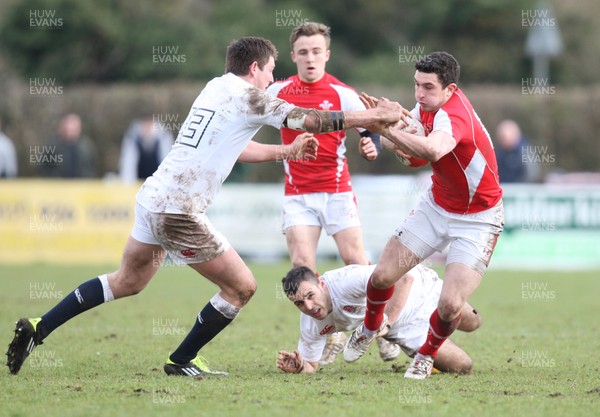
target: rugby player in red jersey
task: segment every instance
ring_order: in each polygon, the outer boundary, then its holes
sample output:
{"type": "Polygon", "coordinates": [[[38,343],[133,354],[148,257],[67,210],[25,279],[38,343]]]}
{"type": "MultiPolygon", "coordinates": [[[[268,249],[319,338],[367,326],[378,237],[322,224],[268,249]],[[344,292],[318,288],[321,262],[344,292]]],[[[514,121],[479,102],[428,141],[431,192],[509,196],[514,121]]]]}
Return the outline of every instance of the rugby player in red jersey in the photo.
{"type": "MultiPolygon", "coordinates": [[[[364,323],[355,330],[345,347],[344,356],[347,361],[354,361],[361,357],[381,327],[385,327],[383,312],[394,291],[394,286],[408,287],[403,277],[409,270],[436,251],[448,250],[443,287],[437,308],[431,316],[427,340],[421,347],[404,376],[413,379],[424,379],[430,375],[439,348],[460,324],[462,307],[479,285],[490,260],[499,234],[503,229],[503,207],[495,154],[490,137],[466,96],[458,86],[460,67],[456,59],[446,52],[434,52],[417,62],[414,79],[416,105],[411,113],[425,128],[425,138],[403,131],[404,121],[388,127],[382,125],[377,130],[401,152],[429,161],[433,170],[432,185],[425,193],[417,206],[397,229],[386,245],[368,284],[367,293],[367,310],[364,323]]],[[[379,101],[365,95],[364,102],[371,107],[379,101]]]]}
{"type": "MultiPolygon", "coordinates": [[[[364,247],[361,225],[346,156],[346,130],[315,135],[320,144],[316,160],[283,161],[285,172],[285,195],[282,218],[282,228],[285,235],[292,266],[305,266],[316,272],[317,245],[323,228],[335,241],[340,257],[345,264],[369,264],[364,247]]],[[[355,90],[325,71],[330,55],[330,28],[322,23],[306,22],[293,29],[290,37],[291,57],[297,68],[297,74],[269,86],[268,92],[297,106],[322,110],[365,110],[364,106],[355,90]]],[[[380,149],[379,135],[359,127],[360,140],[358,149],[364,158],[374,161],[380,149]]],[[[346,340],[345,333],[337,332],[329,336],[320,361],[321,366],[333,363],[338,353],[342,351],[346,340]]],[[[382,339],[378,339],[381,358],[385,360],[393,359],[401,353],[398,348],[382,339]]],[[[290,144],[297,134],[294,130],[283,128],[280,133],[283,144],[290,144]]]]}

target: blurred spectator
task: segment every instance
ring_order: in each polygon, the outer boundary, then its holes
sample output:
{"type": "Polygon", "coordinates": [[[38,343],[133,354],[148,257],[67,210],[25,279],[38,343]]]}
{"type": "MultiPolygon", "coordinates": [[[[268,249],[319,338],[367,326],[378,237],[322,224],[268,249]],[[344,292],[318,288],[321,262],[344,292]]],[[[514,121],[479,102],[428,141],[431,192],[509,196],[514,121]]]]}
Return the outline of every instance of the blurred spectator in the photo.
{"type": "Polygon", "coordinates": [[[74,113],[68,113],[60,120],[57,135],[50,140],[46,151],[60,158],[56,163],[48,163],[40,165],[42,174],[49,177],[72,178],[91,178],[96,176],[96,149],[94,144],[91,139],[82,134],[82,124],[80,116],[74,113]]]}
{"type": "Polygon", "coordinates": [[[509,183],[530,182],[536,180],[538,175],[538,168],[535,162],[529,161],[523,157],[530,145],[526,137],[524,137],[519,126],[514,120],[506,119],[499,123],[496,129],[496,135],[497,145],[495,149],[498,166],[499,176],[501,183],[509,183]]]}
{"type": "Polygon", "coordinates": [[[159,165],[170,150],[173,144],[173,135],[159,123],[153,121],[152,115],[145,115],[131,123],[123,139],[120,158],[120,177],[125,182],[133,182],[137,180],[144,180],[155,172],[159,165]]]}
{"type": "Polygon", "coordinates": [[[10,138],[7,137],[1,130],[1,122],[0,125],[0,178],[12,177],[16,177],[17,173],[17,158],[15,148],[10,138]]]}

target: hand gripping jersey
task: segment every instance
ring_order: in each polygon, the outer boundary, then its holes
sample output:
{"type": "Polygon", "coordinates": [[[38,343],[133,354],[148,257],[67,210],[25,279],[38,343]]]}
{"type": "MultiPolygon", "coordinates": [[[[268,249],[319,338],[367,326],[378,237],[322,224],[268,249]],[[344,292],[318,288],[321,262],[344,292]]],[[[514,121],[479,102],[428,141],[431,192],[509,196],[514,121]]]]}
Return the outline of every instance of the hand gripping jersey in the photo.
{"type": "Polygon", "coordinates": [[[502,196],[502,190],[499,183],[497,164],[492,142],[488,133],[468,100],[461,90],[457,89],[450,99],[436,113],[424,112],[418,104],[412,112],[424,126],[426,135],[438,130],[443,131],[454,137],[457,142],[456,148],[436,162],[431,163],[433,171],[432,180],[432,191],[435,202],[444,209],[453,213],[465,214],[481,212],[495,206],[500,200],[502,196]]]}
{"type": "MultiPolygon", "coordinates": [[[[323,192],[332,193],[352,191],[351,179],[345,155],[346,151],[346,131],[341,131],[315,135],[319,142],[317,159],[313,161],[284,161],[285,175],[285,195],[291,195],[323,192]]],[[[284,81],[272,84],[266,91],[298,107],[311,108],[319,110],[364,110],[365,108],[355,91],[326,72],[322,79],[314,83],[306,83],[300,80],[298,75],[290,77],[284,81]]],[[[292,143],[299,132],[286,128],[281,129],[282,143],[287,144],[292,143]]]]}
{"type": "Polygon", "coordinates": [[[194,102],[189,114],[184,122],[174,145],[154,174],[145,181],[137,196],[137,200],[143,207],[152,212],[189,214],[204,212],[220,190],[223,182],[229,174],[234,164],[251,139],[263,125],[270,125],[278,129],[294,106],[259,89],[230,72],[209,82],[194,102]]]}

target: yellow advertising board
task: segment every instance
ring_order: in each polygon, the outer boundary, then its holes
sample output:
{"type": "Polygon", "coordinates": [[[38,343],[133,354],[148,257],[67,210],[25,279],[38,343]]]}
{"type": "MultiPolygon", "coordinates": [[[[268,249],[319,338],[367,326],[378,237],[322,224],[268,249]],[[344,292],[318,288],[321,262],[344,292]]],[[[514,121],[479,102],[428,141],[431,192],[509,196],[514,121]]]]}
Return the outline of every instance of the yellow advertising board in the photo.
{"type": "Polygon", "coordinates": [[[135,196],[139,188],[139,184],[126,185],[119,182],[106,182],[98,180],[5,180],[0,182],[0,262],[15,263],[40,262],[65,263],[114,263],[118,262],[134,221],[135,196]]]}
{"type": "MultiPolygon", "coordinates": [[[[118,263],[134,220],[135,198],[140,184],[125,185],[119,182],[42,180],[0,180],[0,263],[17,263],[44,262],[66,264],[118,263]]],[[[504,185],[505,229],[498,242],[491,264],[491,268],[533,269],[580,268],[597,269],[600,265],[600,186],[526,184],[504,185]]],[[[230,184],[226,183],[207,213],[215,227],[226,236],[236,250],[245,258],[262,260],[287,259],[287,249],[281,227],[282,184],[230,184]]],[[[354,176],[353,187],[359,198],[359,208],[366,248],[371,259],[377,259],[391,232],[417,203],[423,186],[415,176],[380,176],[366,177],[354,176]]],[[[322,235],[318,248],[319,256],[336,256],[337,250],[333,239],[322,235]]]]}

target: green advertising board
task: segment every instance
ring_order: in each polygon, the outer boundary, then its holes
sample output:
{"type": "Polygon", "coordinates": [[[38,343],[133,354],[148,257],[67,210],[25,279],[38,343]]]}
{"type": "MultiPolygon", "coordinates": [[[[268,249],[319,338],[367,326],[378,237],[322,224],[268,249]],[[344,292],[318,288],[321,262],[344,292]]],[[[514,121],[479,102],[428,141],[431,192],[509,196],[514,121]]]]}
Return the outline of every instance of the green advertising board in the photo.
{"type": "Polygon", "coordinates": [[[492,261],[492,267],[541,269],[550,268],[600,268],[600,187],[596,186],[530,184],[526,185],[504,185],[505,229],[498,242],[492,261]]]}

